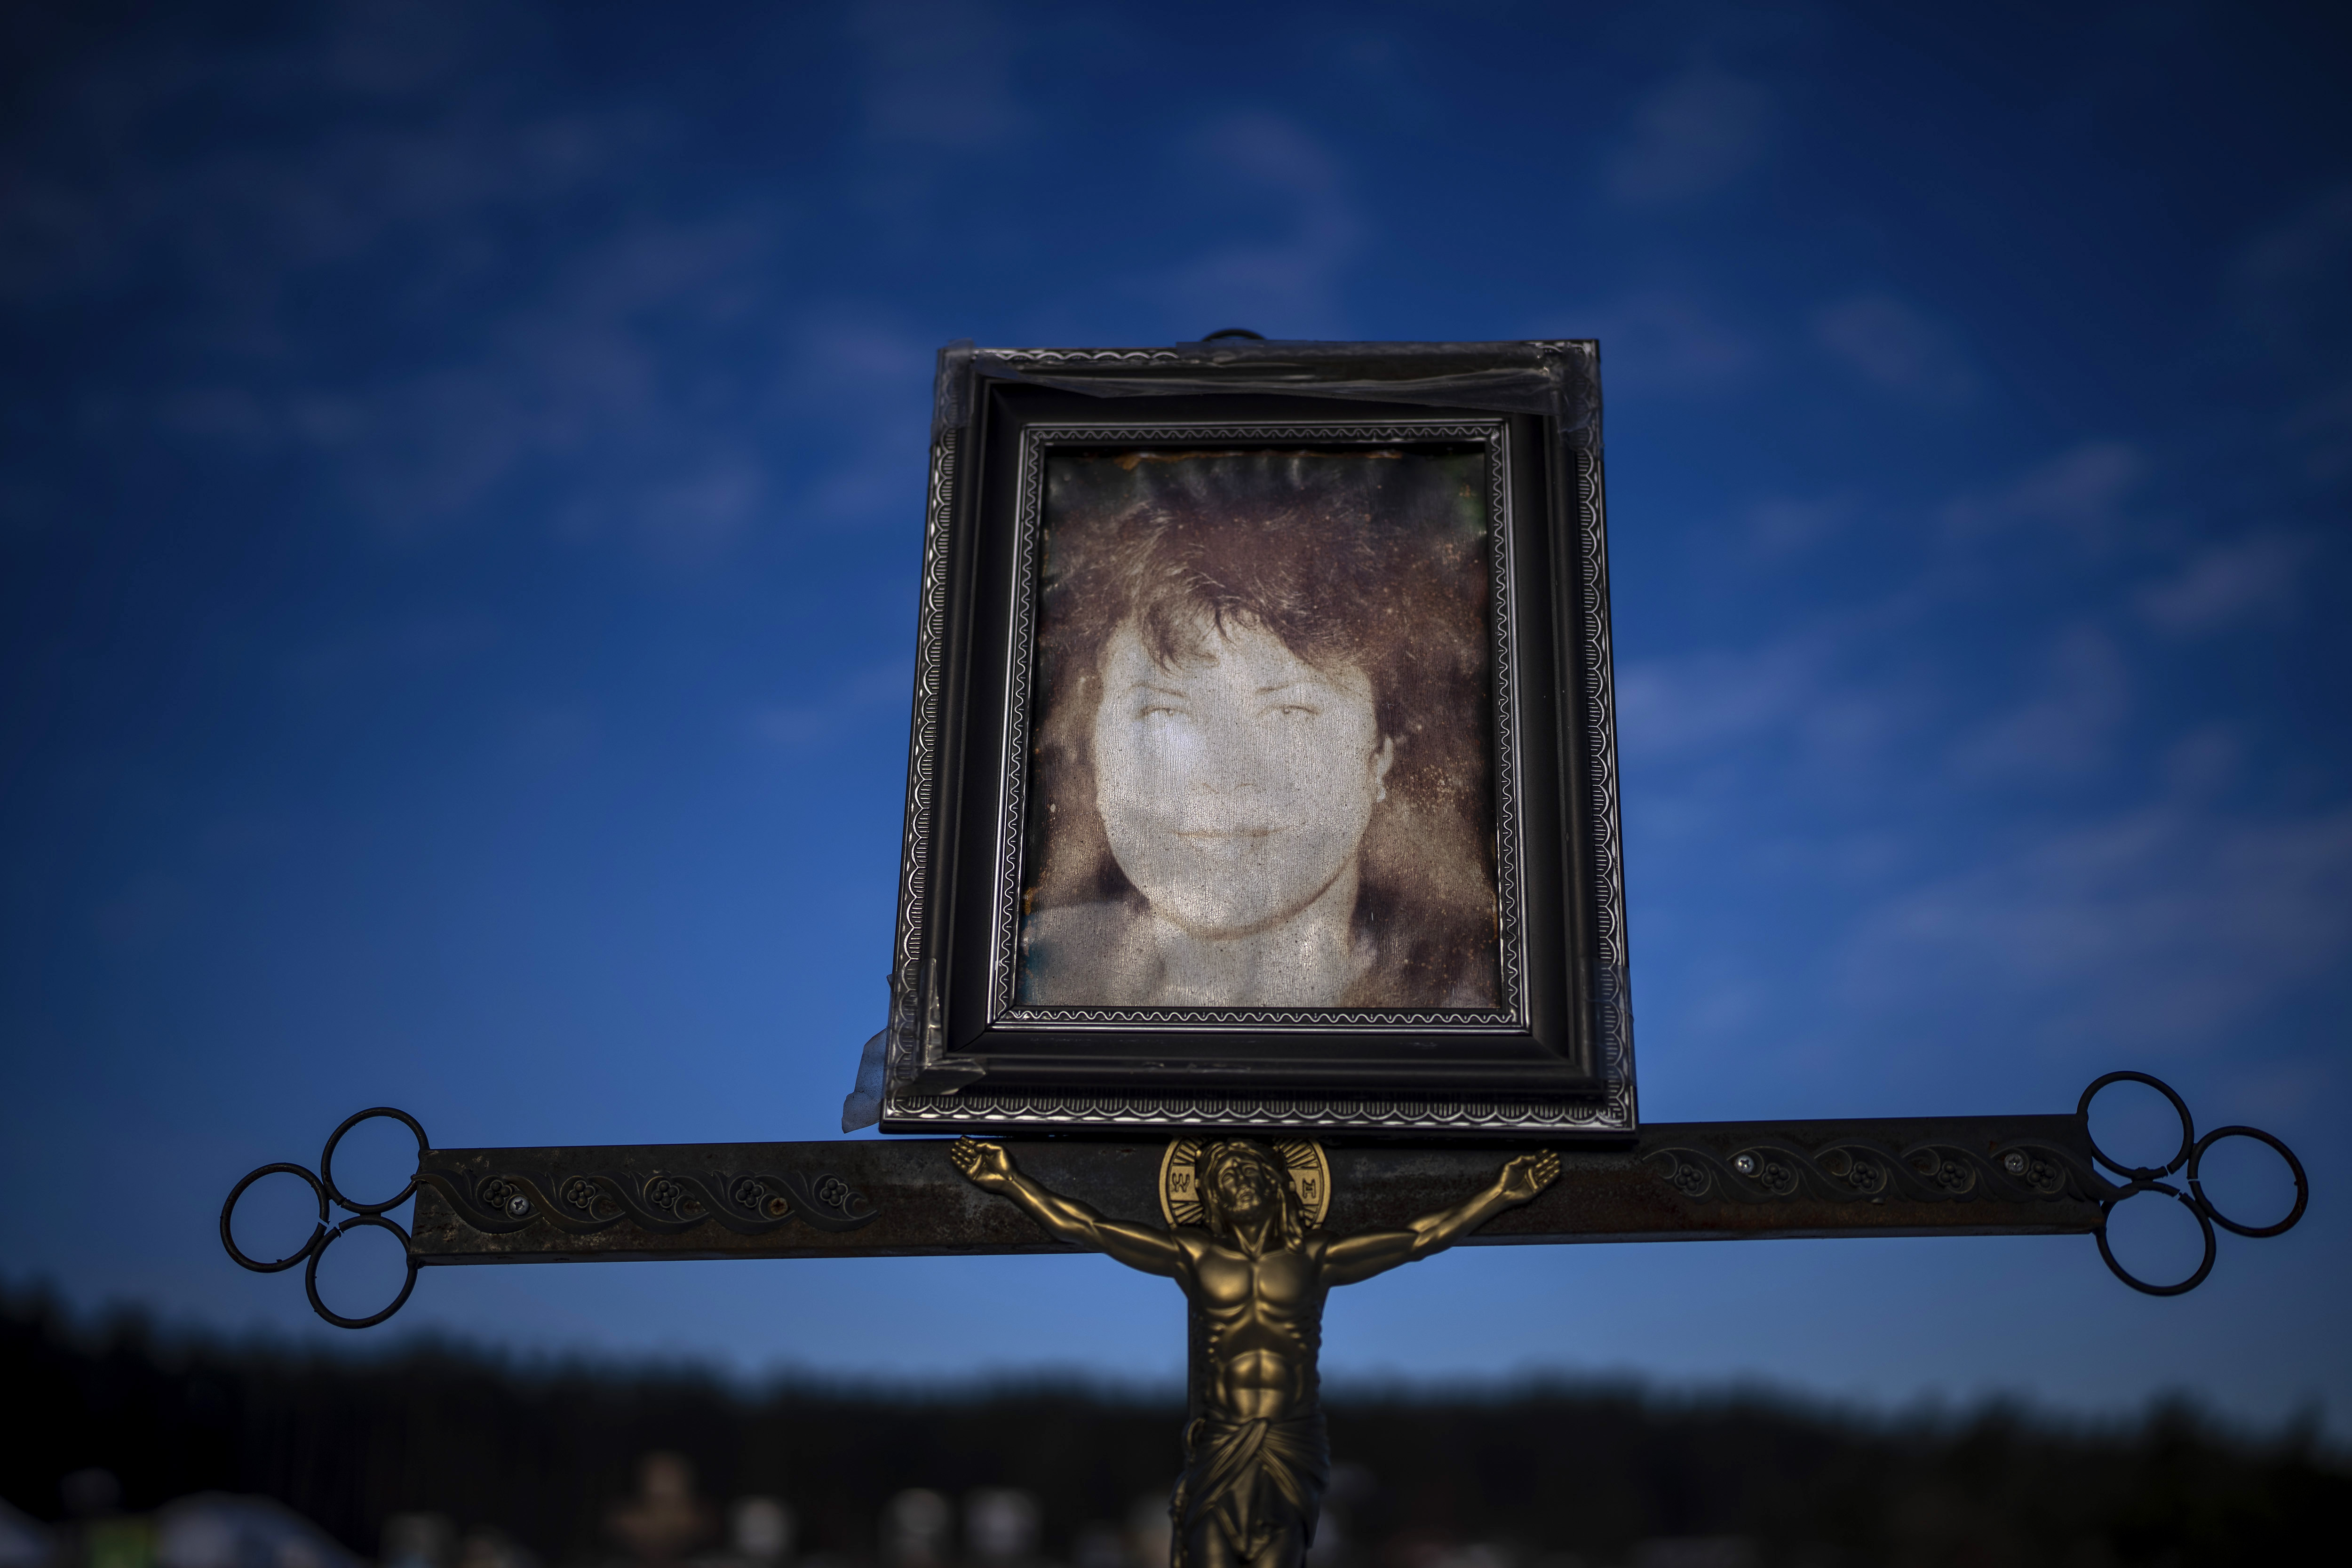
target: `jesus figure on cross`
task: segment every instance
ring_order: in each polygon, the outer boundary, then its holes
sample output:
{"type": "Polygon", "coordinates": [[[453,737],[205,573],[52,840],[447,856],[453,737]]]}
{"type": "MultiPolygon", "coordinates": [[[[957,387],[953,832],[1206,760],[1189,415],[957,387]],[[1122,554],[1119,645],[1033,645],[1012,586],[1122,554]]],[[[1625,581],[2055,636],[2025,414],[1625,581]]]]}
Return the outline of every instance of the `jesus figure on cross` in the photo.
{"type": "Polygon", "coordinates": [[[1533,1199],[1559,1175],[1560,1159],[1551,1152],[1510,1159],[1489,1187],[1453,1209],[1421,1216],[1403,1229],[1369,1231],[1336,1239],[1308,1229],[1285,1164],[1259,1143],[1235,1138],[1212,1144],[1198,1167],[1204,1225],[1164,1230],[1108,1220],[1086,1204],[1052,1193],[1023,1175],[1002,1145],[962,1138],[949,1152],[956,1168],[981,1188],[1009,1197],[1059,1239],[1105,1253],[1133,1268],[1176,1279],[1208,1325],[1202,1413],[1185,1430],[1186,1465],[1172,1499],[1172,1568],[1299,1568],[1312,1539],[1329,1467],[1318,1368],[1321,1315],[1330,1288],[1360,1281],[1446,1247],[1501,1211],[1533,1199]]]}

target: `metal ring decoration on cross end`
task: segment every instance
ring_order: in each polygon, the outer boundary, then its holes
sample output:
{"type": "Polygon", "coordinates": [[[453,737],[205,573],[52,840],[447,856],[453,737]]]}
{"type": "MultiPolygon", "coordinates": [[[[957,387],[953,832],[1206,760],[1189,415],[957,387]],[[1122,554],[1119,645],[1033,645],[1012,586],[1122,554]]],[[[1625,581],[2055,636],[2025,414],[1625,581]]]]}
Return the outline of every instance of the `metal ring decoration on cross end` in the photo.
{"type": "Polygon", "coordinates": [[[276,1273],[304,1264],[305,1292],[313,1309],[327,1322],[346,1329],[364,1329],[386,1321],[404,1305],[415,1287],[418,1270],[407,1231],[383,1215],[415,1194],[419,1179],[415,1175],[389,1200],[366,1205],[346,1197],[334,1184],[331,1162],[342,1138],[362,1121],[377,1118],[399,1121],[415,1136],[420,1157],[430,1150],[429,1139],[416,1119],[396,1108],[376,1107],[349,1117],[331,1132],[323,1148],[319,1173],[293,1163],[275,1163],[257,1168],[235,1184],[223,1207],[219,1226],[222,1245],[233,1261],[253,1272],[276,1273]],[[406,1271],[402,1288],[389,1306],[368,1317],[352,1318],[335,1312],[324,1304],[317,1287],[318,1266],[330,1247],[350,1230],[363,1226],[391,1232],[401,1242],[406,1271]],[[236,1246],[233,1235],[233,1214],[245,1193],[263,1177],[278,1173],[296,1175],[310,1187],[317,1203],[317,1221],[308,1240],[289,1257],[266,1263],[250,1258],[236,1246]],[[330,1202],[351,1215],[330,1226],[330,1202]]]}
{"type": "Polygon", "coordinates": [[[319,1174],[329,1194],[341,1206],[358,1215],[377,1215],[397,1206],[414,1194],[418,1184],[414,1174],[394,1197],[378,1204],[362,1204],[346,1197],[335,1185],[331,1163],[341,1139],[362,1122],[373,1119],[394,1119],[404,1124],[415,1137],[419,1156],[429,1151],[429,1141],[420,1123],[413,1116],[395,1108],[379,1107],[363,1110],[348,1118],[331,1132],[322,1152],[319,1174]]]}
{"type": "Polygon", "coordinates": [[[2182,1098],[2168,1085],[2151,1075],[2131,1070],[2109,1072],[2093,1082],[2079,1099],[2076,1115],[2084,1119],[2086,1137],[2095,1159],[2128,1181],[2156,1181],[2179,1171],[2190,1159],[2194,1143],[2193,1117],[2182,1098]],[[2092,1102],[2104,1089],[2121,1081],[2136,1082],[2156,1089],[2170,1102],[2180,1121],[2182,1135],[2179,1152],[2162,1167],[2143,1167],[2126,1165],[2106,1154],[2088,1133],[2088,1114],[2092,1102]]]}
{"type": "Polygon", "coordinates": [[[2241,1236],[2261,1238],[2282,1234],[2298,1223],[2308,1205],[2308,1182],[2303,1165],[2284,1142],[2263,1130],[2242,1126],[2223,1127],[2198,1138],[2191,1113],[2181,1096],[2161,1079],[2137,1071],[2115,1071],[2098,1078],[2083,1092],[2075,1113],[2083,1123],[2083,1135],[2095,1162],[2124,1178],[2123,1184],[2100,1198],[2101,1222],[2095,1235],[2103,1260],[2117,1279],[2134,1289],[2154,1296],[2177,1296],[2194,1289],[2208,1277],[2218,1257],[2217,1226],[2241,1236]],[[2169,1285],[2151,1284],[2131,1274],[2116,1260],[2107,1235],[2107,1222],[2117,1205],[2146,1192],[2168,1196],[2188,1209],[2200,1226],[2202,1247],[2200,1264],[2186,1279],[2169,1285]],[[2264,1227],[2242,1224],[2220,1213],[2206,1195],[2201,1178],[2202,1159],[2214,1143],[2231,1137],[2252,1139],[2270,1147],[2285,1161],[2297,1192],[2292,1209],[2282,1220],[2264,1227]],[[2133,1166],[2116,1160],[2100,1148],[2088,1128],[2088,1114],[2095,1098],[2108,1086],[2126,1080],[2155,1088],[2171,1104],[2181,1123],[2181,1142],[2178,1152],[2163,1166],[2133,1166]],[[2186,1168],[2187,1192],[2164,1180],[2186,1168]]]}
{"type": "Polygon", "coordinates": [[[220,1214],[219,1227],[222,1243],[231,1259],[246,1269],[259,1273],[275,1273],[292,1268],[318,1250],[327,1231],[328,1198],[325,1187],[308,1168],[286,1162],[264,1165],[247,1174],[232,1189],[220,1214]],[[247,1190],[267,1175],[283,1173],[298,1176],[310,1187],[317,1200],[317,1225],[303,1246],[282,1259],[266,1263],[248,1258],[235,1243],[232,1232],[232,1218],[237,1204],[247,1190]]]}
{"type": "Polygon", "coordinates": [[[336,1327],[353,1330],[369,1328],[388,1320],[404,1305],[417,1280],[418,1266],[409,1248],[409,1236],[400,1226],[378,1214],[360,1213],[336,1225],[310,1252],[304,1276],[306,1295],[318,1316],[336,1327]],[[317,1269],[331,1245],[348,1231],[360,1226],[386,1229],[401,1241],[406,1272],[401,1289],[391,1303],[372,1316],[354,1319],[337,1314],[324,1304],[317,1286],[317,1269]]]}
{"type": "Polygon", "coordinates": [[[2298,1158],[2283,1141],[2266,1131],[2252,1127],[2233,1125],[2210,1131],[2197,1142],[2187,1165],[2188,1184],[2197,1201],[2216,1224],[2238,1236],[2259,1238],[2279,1235],[2293,1227],[2303,1215],[2307,1205],[2309,1193],[2307,1176],[2298,1158]],[[2200,1167],[2205,1155],[2213,1144],[2229,1138],[2247,1138],[2267,1144],[2286,1162],[2297,1193],[2290,1212],[2281,1220],[2267,1226],[2252,1226],[2234,1221],[2222,1215],[2203,1193],[2200,1167]]]}
{"type": "Polygon", "coordinates": [[[2201,1202],[2162,1182],[2137,1184],[2123,1195],[2102,1205],[2110,1215],[2115,1205],[2140,1193],[2156,1193],[2173,1198],[2187,1207],[2200,1227],[2202,1246],[2201,1259],[2192,1273],[2180,1281],[2168,1285],[2150,1284],[2131,1274],[2116,1259],[2111,1248],[2104,1218],[2095,1236],[2101,1256],[2112,1273],[2128,1287],[2150,1296],[2166,1297],[2182,1295],[2200,1285],[2212,1269],[2218,1255],[2218,1242],[2212,1215],[2201,1202]]]}

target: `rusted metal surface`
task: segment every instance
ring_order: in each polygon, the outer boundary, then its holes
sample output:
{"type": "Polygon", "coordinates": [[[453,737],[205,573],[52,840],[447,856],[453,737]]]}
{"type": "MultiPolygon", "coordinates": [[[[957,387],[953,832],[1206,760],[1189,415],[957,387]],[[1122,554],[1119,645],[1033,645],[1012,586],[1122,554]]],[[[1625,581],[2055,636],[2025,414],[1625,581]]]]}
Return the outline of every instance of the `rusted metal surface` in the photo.
{"type": "MultiPolygon", "coordinates": [[[[973,1189],[950,1164],[947,1140],[430,1151],[422,1153],[411,1256],[417,1265],[612,1259],[1009,1254],[1066,1251],[1013,1207],[973,1189]]],[[[1467,1245],[1907,1235],[2084,1234],[2101,1228],[2102,1203],[2123,1191],[2096,1173],[2082,1117],[2048,1116],[1652,1125],[1620,1151],[1562,1150],[1562,1177],[1537,1200],[1496,1216],[1467,1245]]],[[[1327,1226],[1339,1234],[1402,1225],[1484,1184],[1508,1146],[1412,1148],[1386,1143],[1327,1146],[1331,1188],[1327,1226]]],[[[1160,1184],[1166,1142],[1006,1141],[1006,1147],[1039,1182],[1118,1219],[1162,1225],[1160,1184]]]]}

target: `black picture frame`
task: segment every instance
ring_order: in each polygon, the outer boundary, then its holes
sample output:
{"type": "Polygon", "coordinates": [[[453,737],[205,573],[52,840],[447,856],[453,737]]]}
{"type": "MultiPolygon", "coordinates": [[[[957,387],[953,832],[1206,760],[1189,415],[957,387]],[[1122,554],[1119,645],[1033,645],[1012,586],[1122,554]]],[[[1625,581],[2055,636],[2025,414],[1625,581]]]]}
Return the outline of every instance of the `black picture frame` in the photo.
{"type": "Polygon", "coordinates": [[[1597,344],[1587,341],[1460,344],[1307,343],[1220,340],[1153,350],[942,350],[939,362],[927,503],[908,790],[881,1111],[883,1131],[1212,1129],[1625,1139],[1636,1127],[1618,797],[1597,344]],[[1478,1001],[1405,1005],[1138,1005],[1041,1000],[1024,975],[1024,889],[1034,883],[1041,577],[1048,468],[1118,454],[1168,458],[1299,454],[1344,476],[1354,455],[1428,459],[1465,476],[1460,504],[1482,509],[1490,815],[1495,951],[1478,1001]]]}

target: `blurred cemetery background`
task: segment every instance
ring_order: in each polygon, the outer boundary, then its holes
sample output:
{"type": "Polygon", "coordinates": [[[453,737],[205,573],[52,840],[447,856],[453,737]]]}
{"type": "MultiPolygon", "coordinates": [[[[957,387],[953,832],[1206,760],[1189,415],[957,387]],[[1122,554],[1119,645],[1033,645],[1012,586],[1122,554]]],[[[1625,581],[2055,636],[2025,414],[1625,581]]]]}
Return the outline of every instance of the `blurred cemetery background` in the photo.
{"type": "MultiPolygon", "coordinates": [[[[79,1331],[38,1299],[16,1299],[1,1311],[0,1568],[1164,1568],[1182,1401],[1032,1384],[934,1396],[806,1383],[750,1388],[695,1369],[515,1363],[447,1346],[368,1359],[165,1341],[134,1321],[79,1331]]],[[[2235,1429],[2180,1405],[2097,1424],[2057,1425],[2001,1407],[1872,1417],[1753,1395],[1664,1400],[1633,1389],[1552,1382],[1479,1399],[1343,1387],[1329,1397],[1335,1469],[1311,1568],[1857,1568],[1861,1565],[2309,1563],[2342,1560],[2352,1537],[2352,1464],[2325,1447],[2310,1418],[2271,1430],[2235,1429]]]]}

